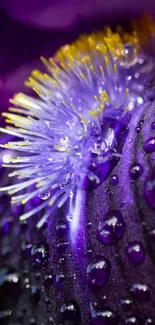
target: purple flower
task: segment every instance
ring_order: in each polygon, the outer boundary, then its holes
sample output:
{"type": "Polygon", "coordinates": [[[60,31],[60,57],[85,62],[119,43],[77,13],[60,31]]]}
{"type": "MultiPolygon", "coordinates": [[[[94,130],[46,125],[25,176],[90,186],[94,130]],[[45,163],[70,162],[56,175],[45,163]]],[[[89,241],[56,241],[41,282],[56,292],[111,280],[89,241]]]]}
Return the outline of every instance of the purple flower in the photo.
{"type": "MultiPolygon", "coordinates": [[[[39,93],[40,99],[17,94],[13,100],[15,112],[9,113],[7,119],[16,124],[10,134],[17,136],[23,134],[19,127],[21,123],[24,130],[24,146],[20,146],[22,162],[17,163],[17,176],[29,178],[32,185],[28,187],[27,192],[23,191],[14,199],[18,203],[22,199],[30,199],[25,207],[18,204],[11,207],[7,195],[0,195],[0,206],[2,218],[0,222],[2,267],[0,269],[0,294],[3,298],[0,307],[0,319],[5,323],[14,324],[93,325],[154,324],[155,314],[155,292],[154,269],[155,242],[154,201],[154,186],[155,182],[154,171],[154,90],[153,85],[154,61],[151,55],[141,49],[137,51],[137,47],[119,41],[110,43],[113,34],[96,46],[100,33],[89,41],[95,40],[95,48],[91,45],[91,55],[86,46],[87,42],[79,42],[80,48],[78,52],[83,54],[82,44],[84,44],[84,53],[88,51],[92,63],[76,58],[75,67],[66,67],[75,53],[74,48],[65,48],[56,55],[57,60],[45,62],[49,70],[48,76],[35,70],[28,84],[39,93]],[[57,195],[56,205],[62,205],[70,196],[69,215],[63,207],[52,212],[53,207],[47,206],[55,195],[57,195]],[[45,176],[47,180],[40,183],[40,188],[34,189],[33,182],[36,178],[45,176]],[[55,152],[51,157],[55,163],[54,167],[47,164],[49,152],[54,146],[55,152]],[[36,221],[47,219],[45,226],[36,231],[36,221]],[[27,220],[18,220],[19,215],[26,219],[36,211],[36,215],[27,220]],[[100,56],[100,49],[105,41],[106,47],[102,49],[104,56],[100,56]],[[38,161],[41,175],[37,175],[36,168],[38,161]],[[71,111],[69,104],[71,97],[73,106],[71,111]],[[70,195],[70,191],[76,194],[75,199],[70,195]],[[62,161],[68,163],[61,169],[62,161]],[[54,87],[50,79],[57,81],[54,87]],[[99,84],[103,80],[104,90],[99,84]],[[20,121],[15,114],[21,114],[20,121]],[[59,174],[52,182],[52,176],[59,174]],[[59,58],[64,55],[64,62],[59,58]],[[82,104],[77,100],[82,97],[82,104]],[[52,106],[53,115],[49,114],[52,106]],[[52,134],[51,126],[56,131],[52,134]],[[52,79],[53,70],[56,76],[52,79]],[[59,104],[59,110],[54,110],[59,104]],[[62,189],[62,195],[57,191],[62,189]],[[56,185],[51,191],[52,184],[56,185]],[[44,207],[41,211],[40,204],[44,207]],[[108,55],[104,54],[108,49],[108,55]],[[51,100],[53,93],[55,98],[51,100]],[[30,115],[28,119],[26,112],[30,115]],[[89,168],[92,163],[93,168],[89,168]]],[[[17,138],[12,141],[10,147],[19,151],[19,143],[17,138]]],[[[11,152],[2,152],[2,160],[7,163],[11,152]]],[[[21,187],[19,182],[10,184],[15,192],[21,187]]],[[[1,174],[1,183],[4,184],[6,178],[3,170],[1,174]]],[[[27,77],[28,71],[24,67],[24,76],[27,77]]],[[[46,45],[44,54],[49,51],[46,45]]],[[[33,59],[38,54],[34,52],[33,59]]],[[[19,15],[11,13],[14,17],[19,15]]],[[[26,58],[31,57],[27,53],[26,58]]]]}
{"type": "Polygon", "coordinates": [[[136,40],[131,38],[131,43],[123,43],[119,34],[113,33],[109,28],[104,32],[96,33],[84,36],[71,45],[66,45],[57,52],[54,58],[42,59],[50,74],[44,74],[37,70],[32,71],[32,76],[26,84],[39,95],[40,99],[20,94],[16,95],[10,102],[16,106],[9,108],[10,113],[3,113],[9,124],[14,124],[6,129],[1,127],[1,131],[21,139],[1,146],[24,153],[11,161],[14,164],[5,164],[4,167],[19,168],[8,176],[16,176],[24,181],[5,188],[12,197],[12,202],[24,204],[36,196],[46,201],[20,217],[23,220],[47,207],[47,211],[39,222],[38,227],[42,225],[58,206],[60,209],[69,198],[69,215],[74,215],[77,188],[90,189],[97,187],[105,180],[121,156],[120,139],[123,127],[128,125],[131,118],[132,111],[137,110],[144,104],[145,96],[146,73],[150,66],[154,69],[153,62],[142,54],[137,54],[137,50],[132,43],[136,40]],[[15,194],[34,184],[30,191],[16,196],[15,194]],[[138,79],[134,76],[139,73],[138,79]]]}

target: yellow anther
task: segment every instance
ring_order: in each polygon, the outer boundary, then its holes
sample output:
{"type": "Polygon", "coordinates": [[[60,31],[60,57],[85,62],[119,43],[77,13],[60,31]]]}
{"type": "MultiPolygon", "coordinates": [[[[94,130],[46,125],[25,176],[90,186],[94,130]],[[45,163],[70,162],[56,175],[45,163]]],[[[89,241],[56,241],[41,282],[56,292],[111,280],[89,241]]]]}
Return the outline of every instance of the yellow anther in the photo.
{"type": "Polygon", "coordinates": [[[125,88],[127,89],[125,91],[127,96],[129,93],[129,88],[125,88]]]}
{"type": "Polygon", "coordinates": [[[105,58],[105,62],[107,66],[109,63],[109,59],[106,55],[105,58]]]}
{"type": "Polygon", "coordinates": [[[62,100],[62,104],[67,107],[68,107],[67,103],[65,102],[67,101],[62,100]]]}
{"type": "Polygon", "coordinates": [[[43,76],[41,72],[38,70],[33,70],[32,72],[32,76],[33,76],[38,79],[39,78],[43,76]]]}
{"type": "Polygon", "coordinates": [[[102,75],[104,75],[104,71],[102,66],[100,66],[100,70],[102,75]]]}
{"type": "Polygon", "coordinates": [[[74,66],[70,63],[68,63],[68,66],[71,70],[73,67],[74,66]]]}
{"type": "Polygon", "coordinates": [[[60,66],[65,70],[67,70],[67,68],[65,64],[63,63],[65,62],[60,62],[60,66]]]}
{"type": "Polygon", "coordinates": [[[97,102],[99,100],[97,96],[98,95],[94,95],[94,98],[97,102]]]}
{"type": "Polygon", "coordinates": [[[92,65],[90,65],[90,70],[94,71],[94,66],[92,65]]]}
{"type": "Polygon", "coordinates": [[[117,75],[118,72],[118,69],[116,64],[114,64],[113,68],[114,66],[114,71],[117,75]]]}
{"type": "Polygon", "coordinates": [[[81,72],[80,73],[81,78],[85,80],[86,79],[84,74],[81,72]]]}

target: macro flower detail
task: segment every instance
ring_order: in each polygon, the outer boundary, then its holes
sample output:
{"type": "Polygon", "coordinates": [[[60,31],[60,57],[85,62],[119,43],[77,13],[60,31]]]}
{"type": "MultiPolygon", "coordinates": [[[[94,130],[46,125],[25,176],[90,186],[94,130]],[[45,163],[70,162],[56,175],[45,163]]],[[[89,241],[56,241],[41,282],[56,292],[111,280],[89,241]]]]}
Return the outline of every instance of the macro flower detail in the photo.
{"type": "Polygon", "coordinates": [[[9,113],[2,113],[6,118],[6,122],[13,125],[0,130],[17,138],[18,139],[1,146],[23,153],[4,166],[16,169],[8,176],[14,176],[25,181],[18,181],[12,185],[1,189],[11,194],[13,203],[26,203],[35,196],[39,196],[43,201],[40,205],[22,215],[20,219],[25,219],[49,206],[39,223],[39,228],[53,212],[56,207],[61,207],[69,199],[69,209],[73,210],[75,203],[78,188],[84,190],[94,188],[101,184],[107,177],[120,158],[127,131],[128,124],[131,118],[132,112],[144,103],[144,84],[142,76],[146,74],[146,69],[151,63],[146,61],[138,52],[138,43],[135,35],[130,35],[128,43],[123,43],[121,36],[117,33],[113,33],[109,27],[104,31],[82,36],[72,44],[64,46],[56,53],[55,57],[48,60],[41,58],[49,73],[45,74],[35,69],[26,84],[39,95],[39,99],[22,94],[17,94],[11,102],[15,106],[9,108],[9,113]],[[22,194],[16,195],[21,190],[22,194]],[[31,187],[31,191],[27,190],[31,187]]]}
{"type": "MultiPolygon", "coordinates": [[[[101,32],[81,37],[75,42],[60,49],[51,60],[42,59],[48,70],[48,74],[35,70],[26,84],[30,87],[30,95],[33,88],[36,93],[33,97],[21,94],[15,95],[10,111],[4,115],[10,128],[4,129],[0,144],[10,143],[2,147],[0,158],[6,168],[1,167],[1,188],[10,184],[0,192],[0,295],[2,301],[0,305],[0,323],[11,325],[63,325],[146,325],[155,323],[155,267],[155,220],[154,216],[155,200],[155,168],[154,67],[154,55],[150,49],[149,35],[143,44],[137,27],[133,34],[125,33],[121,27],[116,29],[119,33],[114,33],[108,28],[101,32]],[[12,197],[12,206],[7,191],[12,197]],[[10,177],[6,177],[8,169],[10,177]],[[40,227],[47,220],[44,227],[40,227]]],[[[21,52],[17,46],[18,56],[25,63],[24,48],[20,46],[21,52]]],[[[16,66],[13,75],[18,75],[16,66]]],[[[54,32],[54,46],[57,37],[54,32]]],[[[52,36],[50,32],[50,41],[52,45],[52,36]]],[[[143,28],[142,34],[147,30],[143,28]]],[[[44,55],[49,55],[43,50],[44,55]]]]}

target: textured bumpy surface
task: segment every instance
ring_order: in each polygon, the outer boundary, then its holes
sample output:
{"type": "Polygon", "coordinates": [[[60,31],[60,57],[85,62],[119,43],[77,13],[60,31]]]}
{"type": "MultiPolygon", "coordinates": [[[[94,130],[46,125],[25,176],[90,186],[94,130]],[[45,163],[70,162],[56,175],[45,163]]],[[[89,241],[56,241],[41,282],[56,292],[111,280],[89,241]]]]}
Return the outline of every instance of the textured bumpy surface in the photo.
{"type": "Polygon", "coordinates": [[[42,59],[48,70],[48,75],[35,70],[27,83],[41,98],[17,94],[11,102],[15,105],[5,114],[7,123],[14,125],[1,130],[15,137],[12,142],[2,146],[14,150],[3,156],[4,166],[13,169],[8,176],[15,176],[14,182],[1,190],[8,191],[14,204],[10,208],[8,195],[1,195],[1,212],[4,216],[0,222],[1,238],[1,255],[5,262],[4,268],[0,270],[0,292],[4,297],[0,310],[0,320],[11,325],[26,325],[30,324],[45,325],[143,325],[154,324],[155,314],[155,271],[154,267],[155,257],[155,134],[154,57],[148,46],[154,35],[151,30],[147,29],[144,43],[138,26],[131,35],[123,32],[120,27],[114,34],[108,27],[103,31],[80,37],[76,42],[60,49],[52,59],[42,59]],[[15,157],[16,151],[20,151],[20,156],[15,157]],[[7,297],[7,290],[12,293],[7,297]],[[17,252],[12,257],[13,250],[17,252]]]}

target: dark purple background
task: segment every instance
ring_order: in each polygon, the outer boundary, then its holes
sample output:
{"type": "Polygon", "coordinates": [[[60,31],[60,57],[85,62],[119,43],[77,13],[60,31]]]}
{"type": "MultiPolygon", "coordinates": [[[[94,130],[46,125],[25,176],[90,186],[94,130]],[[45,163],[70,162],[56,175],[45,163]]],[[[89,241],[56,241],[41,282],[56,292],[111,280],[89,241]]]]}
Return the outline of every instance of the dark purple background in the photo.
{"type": "Polygon", "coordinates": [[[154,0],[147,1],[143,0],[136,1],[112,0],[108,1],[96,0],[78,0],[74,1],[68,0],[53,1],[49,0],[42,1],[42,0],[31,1],[15,0],[0,0],[0,107],[1,111],[6,110],[8,106],[8,99],[12,97],[14,93],[25,90],[24,83],[33,68],[38,68],[40,64],[39,59],[40,55],[50,56],[62,45],[76,38],[80,32],[86,32],[103,26],[108,23],[112,25],[119,23],[127,24],[128,19],[141,15],[145,12],[149,12],[155,15],[155,5],[154,0]]]}

